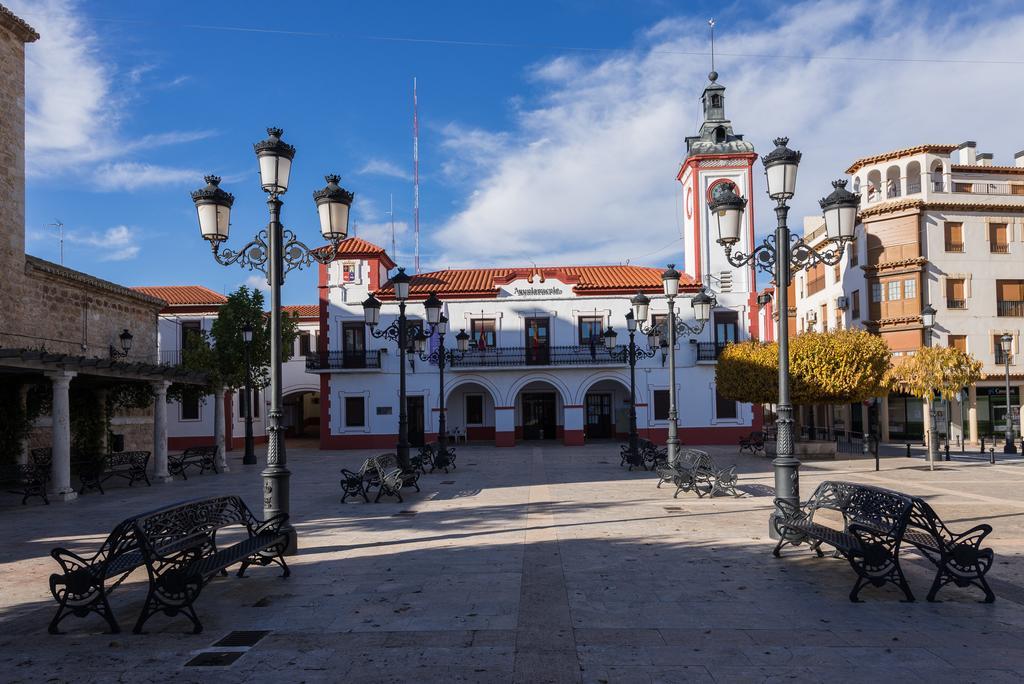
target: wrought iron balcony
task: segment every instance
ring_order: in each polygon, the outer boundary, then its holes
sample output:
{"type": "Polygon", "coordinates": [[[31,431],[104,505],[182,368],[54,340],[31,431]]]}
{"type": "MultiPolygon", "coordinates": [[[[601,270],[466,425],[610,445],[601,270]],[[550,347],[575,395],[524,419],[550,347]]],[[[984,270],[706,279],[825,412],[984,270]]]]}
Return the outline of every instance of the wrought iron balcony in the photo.
{"type": "Polygon", "coordinates": [[[333,370],[348,370],[381,369],[381,349],[361,351],[343,351],[335,350],[310,354],[305,357],[307,371],[333,370]]]}
{"type": "Polygon", "coordinates": [[[159,363],[162,365],[176,366],[181,364],[181,350],[159,350],[159,363]]]}
{"type": "Polygon", "coordinates": [[[1002,300],[997,300],[997,315],[1003,317],[1024,317],[1024,301],[1002,300]]]}
{"type": "Polygon", "coordinates": [[[966,300],[962,299],[947,299],[947,309],[966,309],[966,300]]]}
{"type": "Polygon", "coordinates": [[[1014,365],[1014,359],[1012,353],[1010,354],[1003,352],[1001,348],[997,347],[995,350],[995,361],[996,365],[1002,366],[1006,364],[1008,356],[1010,365],[1014,365]]]}
{"type": "Polygon", "coordinates": [[[699,342],[697,345],[697,361],[716,361],[728,343],[722,342],[699,342]]]}
{"type": "Polygon", "coordinates": [[[451,368],[486,367],[561,366],[625,365],[626,359],[623,345],[619,345],[610,352],[601,343],[593,346],[586,345],[556,346],[492,347],[484,349],[470,349],[460,358],[452,359],[451,368]]]}

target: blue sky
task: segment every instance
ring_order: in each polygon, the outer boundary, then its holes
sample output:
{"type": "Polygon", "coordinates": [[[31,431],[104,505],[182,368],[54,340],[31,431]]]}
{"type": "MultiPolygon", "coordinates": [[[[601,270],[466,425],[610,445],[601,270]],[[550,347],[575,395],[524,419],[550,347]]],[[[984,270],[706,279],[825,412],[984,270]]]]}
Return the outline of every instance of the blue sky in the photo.
{"type": "MultiPolygon", "coordinates": [[[[1024,7],[1000,1],[951,13],[943,3],[817,2],[796,4],[573,0],[548,2],[200,3],[21,1],[5,2],[38,29],[43,39],[28,47],[28,252],[58,261],[54,220],[66,224],[65,264],[128,285],[201,284],[224,292],[248,281],[249,273],[216,265],[199,236],[189,192],[213,171],[236,196],[231,246],[238,246],[267,221],[251,145],[275,124],[298,149],[283,216],[285,224],[311,243],[318,242],[312,194],[329,171],[342,174],[344,186],[356,192],[355,233],[388,246],[388,194],[394,194],[400,263],[412,265],[411,84],[418,77],[421,127],[421,248],[423,268],[484,265],[680,261],[676,172],[684,140],[699,124],[698,98],[708,70],[706,18],[718,19],[719,68],[733,125],[765,154],[773,136],[786,133],[805,155],[794,213],[796,227],[853,158],[898,147],[975,139],[1002,164],[1024,145],[1017,122],[1022,103],[1024,7]]],[[[292,272],[285,290],[286,303],[314,301],[314,274],[292,272]]],[[[756,198],[759,232],[771,225],[766,201],[756,198]]]]}

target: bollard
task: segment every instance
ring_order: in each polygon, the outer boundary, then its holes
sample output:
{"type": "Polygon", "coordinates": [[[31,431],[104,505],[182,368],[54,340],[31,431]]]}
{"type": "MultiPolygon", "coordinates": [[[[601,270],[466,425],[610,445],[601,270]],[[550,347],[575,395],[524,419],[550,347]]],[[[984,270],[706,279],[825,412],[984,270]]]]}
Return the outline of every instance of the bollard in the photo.
{"type": "Polygon", "coordinates": [[[995,464],[994,450],[995,449],[990,447],[989,451],[990,453],[990,464],[995,464]]]}
{"type": "Polygon", "coordinates": [[[910,443],[906,443],[906,456],[907,458],[911,458],[911,447],[910,443]]]}
{"type": "Polygon", "coordinates": [[[948,440],[945,446],[945,461],[950,461],[950,446],[948,442],[948,440]]]}
{"type": "Polygon", "coordinates": [[[985,450],[985,439],[983,435],[980,439],[980,449],[979,453],[984,454],[985,450]]]}
{"type": "Polygon", "coordinates": [[[966,444],[965,440],[961,440],[958,438],[961,454],[965,454],[965,444],[966,444]]]}

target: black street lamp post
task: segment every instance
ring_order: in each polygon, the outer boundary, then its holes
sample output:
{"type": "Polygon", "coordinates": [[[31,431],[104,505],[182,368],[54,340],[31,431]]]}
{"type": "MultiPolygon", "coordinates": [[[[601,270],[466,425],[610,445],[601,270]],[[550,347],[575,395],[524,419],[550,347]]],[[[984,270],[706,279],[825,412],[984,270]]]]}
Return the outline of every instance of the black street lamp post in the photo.
{"type": "MultiPolygon", "coordinates": [[[[639,467],[643,465],[643,460],[638,450],[638,438],[636,405],[635,374],[636,364],[639,359],[651,358],[656,354],[659,347],[658,333],[654,330],[649,337],[649,349],[644,349],[636,345],[635,337],[638,326],[633,311],[629,311],[626,316],[629,344],[616,352],[617,333],[612,326],[603,334],[606,347],[611,357],[618,360],[623,360],[628,363],[630,371],[629,447],[629,455],[630,471],[634,466],[639,467]]],[[[646,298],[642,293],[638,293],[638,297],[646,298]]],[[[635,297],[632,302],[637,302],[635,297]]]]}
{"type": "Polygon", "coordinates": [[[432,331],[438,333],[438,347],[428,353],[425,348],[430,335],[421,331],[414,339],[414,348],[421,360],[437,365],[439,373],[439,406],[438,433],[439,453],[436,458],[447,458],[447,430],[445,396],[445,367],[463,358],[468,349],[468,344],[470,337],[463,328],[456,336],[457,348],[453,350],[445,348],[445,338],[448,328],[448,318],[442,315],[432,331]]]}
{"type": "Polygon", "coordinates": [[[1013,339],[1011,335],[1007,334],[1003,334],[1000,338],[1000,347],[1004,358],[1005,378],[1006,404],[1005,441],[1003,452],[1007,454],[1016,454],[1016,449],[1014,439],[1014,435],[1012,415],[1012,405],[1010,391],[1010,376],[1009,369],[1013,339]]]}
{"type": "MultiPolygon", "coordinates": [[[[937,455],[938,443],[937,417],[935,408],[937,399],[933,393],[928,402],[928,408],[929,426],[927,438],[927,459],[930,469],[934,470],[934,465],[937,455]]],[[[931,346],[931,341],[936,319],[936,310],[929,304],[922,309],[921,318],[924,331],[924,346],[931,346]]]]}
{"type": "Polygon", "coordinates": [[[246,369],[244,392],[245,422],[244,453],[242,464],[254,466],[257,462],[254,451],[253,434],[252,398],[251,375],[252,371],[251,364],[251,345],[253,337],[253,327],[247,322],[242,329],[244,352],[244,361],[246,369]]]}
{"type": "MultiPolygon", "coordinates": [[[[765,168],[768,196],[776,202],[775,211],[777,219],[776,231],[748,254],[733,251],[740,238],[741,219],[747,200],[736,195],[730,186],[709,203],[712,228],[718,231],[718,241],[724,248],[729,263],[735,267],[754,265],[763,272],[774,276],[777,289],[777,307],[780,318],[778,333],[779,361],[779,395],[777,409],[777,453],[773,461],[776,497],[795,506],[799,506],[799,460],[795,457],[789,371],[788,290],[793,271],[808,269],[818,264],[837,265],[842,258],[847,244],[854,238],[860,196],[845,190],[846,180],[833,181],[834,192],[819,202],[824,214],[826,233],[829,245],[820,251],[789,231],[787,222],[789,207],[787,203],[794,195],[797,171],[802,154],[787,147],[788,138],[779,138],[774,141],[776,148],[761,160],[765,168]]],[[[776,536],[779,532],[774,523],[777,509],[773,514],[770,528],[776,536]]]]}
{"type": "MultiPolygon", "coordinates": [[[[270,287],[270,374],[271,400],[267,430],[268,439],[267,466],[262,473],[264,519],[289,511],[290,480],[282,428],[281,288],[289,270],[311,266],[314,261],[323,264],[333,262],[348,231],[349,214],[354,195],[338,185],[339,176],[326,175],[327,186],[313,193],[320,223],[321,236],[332,244],[331,249],[313,250],[297,239],[296,235],[280,222],[281,197],[287,190],[295,148],[281,140],[283,131],[278,128],[267,128],[268,138],[254,145],[259,165],[262,190],[266,193],[270,219],[266,228],[259,231],[253,240],[238,250],[220,249],[221,244],[229,238],[230,212],[235,197],[219,187],[221,178],[211,175],[206,177],[207,185],[191,194],[196,207],[202,237],[210,242],[215,261],[225,266],[235,264],[264,274],[270,287]]],[[[295,553],[296,539],[294,528],[287,524],[284,528],[290,538],[288,553],[295,553]]]]}

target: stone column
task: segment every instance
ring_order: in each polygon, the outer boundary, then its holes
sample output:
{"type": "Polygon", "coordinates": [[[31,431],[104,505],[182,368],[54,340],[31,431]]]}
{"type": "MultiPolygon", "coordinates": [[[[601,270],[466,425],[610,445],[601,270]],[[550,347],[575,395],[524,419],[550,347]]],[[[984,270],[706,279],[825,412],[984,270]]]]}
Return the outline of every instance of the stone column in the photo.
{"type": "Polygon", "coordinates": [[[583,405],[565,405],[563,415],[563,443],[567,446],[581,446],[585,443],[584,434],[584,422],[585,418],[583,405]]]}
{"type": "Polygon", "coordinates": [[[104,425],[104,429],[101,437],[100,444],[101,453],[106,454],[110,452],[110,440],[109,431],[106,427],[108,422],[107,409],[106,405],[108,392],[104,387],[95,391],[94,397],[99,406],[100,417],[104,425]]]}
{"type": "Polygon", "coordinates": [[[978,445],[978,428],[977,405],[977,391],[976,387],[973,383],[968,389],[968,423],[969,429],[968,436],[971,445],[978,445]]]}
{"type": "Polygon", "coordinates": [[[157,480],[163,482],[171,482],[172,480],[167,468],[168,463],[167,434],[167,392],[170,382],[162,380],[153,383],[155,396],[153,421],[153,445],[154,475],[157,480]]]}
{"type": "Polygon", "coordinates": [[[71,485],[70,461],[71,457],[70,407],[69,390],[70,382],[77,373],[62,371],[47,373],[52,383],[52,432],[51,445],[52,449],[51,472],[51,486],[54,496],[64,501],[70,501],[77,498],[77,493],[71,485]]]}
{"type": "Polygon", "coordinates": [[[225,431],[225,415],[224,406],[225,388],[221,387],[216,387],[214,393],[214,432],[215,444],[218,448],[218,452],[219,466],[223,472],[229,472],[229,468],[226,456],[225,431]]]}
{"type": "Polygon", "coordinates": [[[510,447],[515,446],[515,406],[495,406],[495,447],[510,447]]]}
{"type": "Polygon", "coordinates": [[[879,408],[879,423],[881,439],[882,442],[886,442],[890,441],[889,410],[889,401],[888,396],[883,396],[881,400],[879,408]]]}
{"type": "Polygon", "coordinates": [[[870,422],[870,414],[869,407],[862,402],[860,406],[860,411],[862,430],[863,435],[871,435],[870,422]]]}
{"type": "MultiPolygon", "coordinates": [[[[29,452],[29,444],[28,433],[24,438],[18,448],[17,459],[17,463],[24,465],[28,462],[29,452]]],[[[27,410],[27,399],[30,388],[30,385],[26,384],[20,387],[19,398],[22,414],[23,416],[27,410]]]]}

